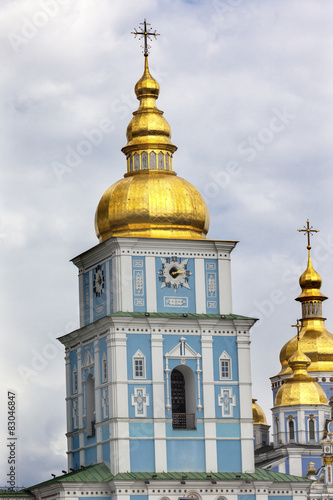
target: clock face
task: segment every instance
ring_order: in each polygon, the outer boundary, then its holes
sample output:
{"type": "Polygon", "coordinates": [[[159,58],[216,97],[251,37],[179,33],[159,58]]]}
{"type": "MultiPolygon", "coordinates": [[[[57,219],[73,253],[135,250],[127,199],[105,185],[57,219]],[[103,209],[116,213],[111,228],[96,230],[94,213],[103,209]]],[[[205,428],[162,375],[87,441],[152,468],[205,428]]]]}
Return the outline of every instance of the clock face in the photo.
{"type": "Polygon", "coordinates": [[[327,429],[330,434],[333,433],[333,421],[330,421],[327,426],[327,429]]]}
{"type": "Polygon", "coordinates": [[[168,287],[173,287],[174,291],[177,292],[179,286],[184,287],[190,289],[189,282],[189,277],[192,273],[187,269],[188,259],[181,260],[176,257],[172,257],[170,258],[161,258],[162,267],[159,271],[159,279],[162,283],[161,288],[168,287]]]}
{"type": "Polygon", "coordinates": [[[98,265],[95,270],[94,275],[93,290],[96,297],[100,297],[101,295],[104,291],[104,285],[105,279],[102,267],[98,265]]]}

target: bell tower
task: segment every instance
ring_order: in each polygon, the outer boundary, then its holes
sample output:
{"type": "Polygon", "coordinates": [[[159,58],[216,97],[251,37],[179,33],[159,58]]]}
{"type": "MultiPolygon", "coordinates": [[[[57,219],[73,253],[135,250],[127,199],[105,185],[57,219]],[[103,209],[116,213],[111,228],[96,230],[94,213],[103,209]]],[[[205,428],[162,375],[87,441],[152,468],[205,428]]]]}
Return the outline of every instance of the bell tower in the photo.
{"type": "Polygon", "coordinates": [[[208,472],[254,472],[254,463],[249,331],[255,320],[232,312],[230,256],[237,242],[224,240],[210,240],[206,238],[209,227],[208,207],[197,189],[173,170],[173,155],[177,149],[171,141],[171,128],[156,104],[160,86],[150,73],[148,61],[148,39],[157,36],[144,21],[142,30],[135,30],[134,34],[144,38],[144,72],[134,88],[139,104],[127,128],[127,144],[122,150],[127,158],[125,176],[106,190],[97,207],[95,224],[99,244],[73,259],[79,274],[80,329],[60,338],[66,349],[68,465],[74,469],[103,462],[110,468],[112,474],[124,472],[167,472],[171,471],[208,472]]]}

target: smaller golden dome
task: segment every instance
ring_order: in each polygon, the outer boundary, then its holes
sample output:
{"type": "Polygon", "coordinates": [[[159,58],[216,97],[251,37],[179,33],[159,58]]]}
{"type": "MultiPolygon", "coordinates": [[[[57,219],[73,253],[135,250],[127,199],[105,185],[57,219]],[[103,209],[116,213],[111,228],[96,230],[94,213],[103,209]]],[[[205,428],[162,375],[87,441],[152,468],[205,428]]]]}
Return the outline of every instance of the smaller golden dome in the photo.
{"type": "Polygon", "coordinates": [[[256,403],[257,399],[252,399],[252,410],[253,420],[253,424],[263,424],[267,425],[267,421],[264,412],[260,406],[256,403]]]}
{"type": "Polygon", "coordinates": [[[297,349],[288,361],[290,367],[293,373],[291,377],[284,380],[284,384],[280,388],[276,394],[275,399],[274,407],[284,406],[303,405],[324,404],[328,405],[327,398],[323,389],[315,380],[315,379],[308,374],[307,369],[311,363],[311,359],[300,350],[299,342],[297,342],[297,349]]]}
{"type": "Polygon", "coordinates": [[[300,277],[299,282],[302,292],[296,299],[297,301],[302,302],[305,300],[318,299],[322,301],[327,299],[320,290],[322,282],[320,275],[315,271],[312,265],[310,250],[308,250],[308,263],[306,269],[300,277]]]}

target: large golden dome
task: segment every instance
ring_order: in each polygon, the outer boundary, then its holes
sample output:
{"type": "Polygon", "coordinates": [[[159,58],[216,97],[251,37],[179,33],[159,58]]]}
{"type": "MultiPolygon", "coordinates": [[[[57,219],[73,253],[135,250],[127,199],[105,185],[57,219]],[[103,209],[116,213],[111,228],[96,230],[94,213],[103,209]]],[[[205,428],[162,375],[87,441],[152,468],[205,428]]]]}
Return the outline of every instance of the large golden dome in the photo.
{"type": "MultiPolygon", "coordinates": [[[[322,302],[328,298],[320,292],[321,282],[321,276],[313,269],[310,252],[310,248],[308,246],[308,264],[306,270],[301,276],[299,281],[302,291],[300,295],[295,299],[302,303],[302,327],[300,333],[300,347],[303,353],[307,355],[311,360],[311,364],[308,370],[310,372],[326,372],[333,371],[333,335],[325,328],[325,319],[322,315],[322,302]]],[[[278,375],[291,374],[291,369],[288,364],[288,360],[293,354],[297,348],[297,337],[295,336],[282,347],[280,354],[280,360],[282,368],[278,375]]]]}
{"type": "Polygon", "coordinates": [[[315,380],[315,379],[308,374],[307,369],[310,366],[311,362],[310,358],[303,353],[300,348],[300,343],[297,343],[296,350],[288,361],[292,373],[291,377],[286,379],[276,394],[275,398],[274,407],[283,406],[303,405],[324,404],[328,405],[327,398],[323,389],[315,380]]]}
{"type": "Polygon", "coordinates": [[[127,172],[122,179],[115,183],[104,193],[97,208],[95,219],[95,229],[100,242],[112,237],[141,237],[195,239],[205,239],[209,226],[209,214],[207,206],[197,189],[187,181],[177,176],[173,169],[173,154],[177,148],[171,143],[171,129],[162,112],[155,106],[159,93],[159,85],[149,72],[147,53],[145,55],[145,66],[143,75],[134,88],[140,104],[138,110],[134,112],[127,129],[127,144],[122,150],[127,158],[127,172]]]}

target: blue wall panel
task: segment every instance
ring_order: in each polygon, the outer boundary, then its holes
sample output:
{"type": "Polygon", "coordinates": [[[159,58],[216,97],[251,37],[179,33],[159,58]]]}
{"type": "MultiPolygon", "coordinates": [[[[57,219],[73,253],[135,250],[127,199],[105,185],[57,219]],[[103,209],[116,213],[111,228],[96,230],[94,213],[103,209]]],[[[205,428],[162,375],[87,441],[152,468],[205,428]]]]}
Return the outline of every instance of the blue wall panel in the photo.
{"type": "Polygon", "coordinates": [[[110,443],[106,443],[102,444],[102,458],[104,463],[110,468],[110,443]]]}
{"type": "Polygon", "coordinates": [[[101,430],[102,434],[102,440],[104,441],[110,438],[109,425],[106,425],[102,426],[101,430]]]}
{"type": "Polygon", "coordinates": [[[221,355],[224,351],[231,357],[232,378],[233,381],[238,381],[238,361],[237,344],[237,340],[236,336],[229,337],[223,336],[213,336],[213,352],[214,374],[214,381],[220,381],[220,368],[219,359],[221,355]]]}
{"type": "Polygon", "coordinates": [[[293,500],[293,497],[290,495],[273,495],[269,495],[268,498],[268,500],[293,500]]]}
{"type": "Polygon", "coordinates": [[[96,446],[89,448],[85,449],[85,466],[92,465],[97,463],[97,446],[96,446]]]}
{"type": "Polygon", "coordinates": [[[256,495],[250,494],[240,494],[237,496],[238,500],[254,500],[256,499],[256,495]]]}
{"type": "Polygon", "coordinates": [[[240,440],[228,441],[230,440],[217,440],[217,450],[218,472],[241,472],[242,467],[241,460],[241,445],[240,440]]]}
{"type": "Polygon", "coordinates": [[[134,440],[130,440],[130,460],[131,472],[155,472],[155,460],[154,441],[151,439],[134,440]]]}
{"type": "Polygon", "coordinates": [[[240,437],[240,424],[238,423],[216,423],[216,436],[222,438],[226,437],[226,438],[230,437],[234,438],[236,437],[240,437]]]}
{"type": "Polygon", "coordinates": [[[219,314],[219,299],[218,276],[218,263],[217,259],[204,259],[205,275],[205,286],[206,308],[206,314],[219,314]]]}
{"type": "Polygon", "coordinates": [[[135,379],[138,381],[135,383],[140,383],[140,380],[152,380],[151,354],[151,340],[149,334],[136,334],[129,332],[125,335],[127,335],[127,360],[128,380],[133,380],[134,376],[133,371],[133,357],[139,349],[145,357],[146,369],[146,379],[135,379]]]}
{"type": "Polygon", "coordinates": [[[80,454],[79,452],[75,452],[72,454],[73,458],[73,469],[75,469],[75,470],[80,468],[80,454]]]}
{"type": "Polygon", "coordinates": [[[205,471],[205,444],[203,440],[167,440],[167,467],[169,471],[192,471],[201,472],[205,471]]]}
{"type": "Polygon", "coordinates": [[[153,438],[154,436],[154,425],[152,422],[148,422],[142,421],[144,422],[130,422],[129,425],[129,436],[132,437],[148,437],[153,438]]]}
{"type": "Polygon", "coordinates": [[[132,256],[132,266],[133,300],[133,310],[137,312],[146,312],[146,292],[145,261],[145,257],[136,257],[132,256]]]}
{"type": "Polygon", "coordinates": [[[204,437],[204,424],[202,423],[197,423],[197,429],[191,430],[172,429],[172,423],[166,423],[166,436],[168,437],[179,438],[189,438],[196,437],[194,438],[204,437]]]}

